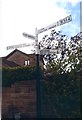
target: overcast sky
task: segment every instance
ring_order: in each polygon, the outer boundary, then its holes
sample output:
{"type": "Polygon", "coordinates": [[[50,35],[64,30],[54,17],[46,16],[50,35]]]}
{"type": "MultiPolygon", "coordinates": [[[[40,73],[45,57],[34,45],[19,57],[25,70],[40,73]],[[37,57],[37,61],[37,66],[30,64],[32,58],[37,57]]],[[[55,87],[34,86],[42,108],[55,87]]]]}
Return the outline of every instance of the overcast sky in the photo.
{"type": "MultiPolygon", "coordinates": [[[[55,30],[61,30],[63,34],[65,34],[70,37],[76,34],[80,31],[80,1],[82,0],[0,0],[0,37],[0,56],[5,56],[14,50],[6,50],[6,47],[12,45],[18,44],[27,43],[33,42],[34,41],[23,37],[22,34],[24,32],[31,33],[29,34],[35,35],[35,28],[39,29],[51,24],[71,14],[72,16],[72,21],[68,23],[63,25],[63,26],[55,28],[55,30]]],[[[30,50],[33,48],[28,47],[30,48],[21,48],[18,50],[24,51],[22,52],[30,53],[30,50]]],[[[46,34],[48,34],[48,32],[43,32],[45,33],[40,34],[40,40],[46,34]]]]}

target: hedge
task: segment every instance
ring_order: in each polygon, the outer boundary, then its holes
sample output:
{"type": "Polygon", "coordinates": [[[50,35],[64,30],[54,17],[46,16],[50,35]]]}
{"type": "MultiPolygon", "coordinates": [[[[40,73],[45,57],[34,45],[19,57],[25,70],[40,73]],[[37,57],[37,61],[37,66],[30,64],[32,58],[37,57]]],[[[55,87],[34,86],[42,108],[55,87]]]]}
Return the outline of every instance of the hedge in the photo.
{"type": "Polygon", "coordinates": [[[35,78],[35,67],[16,67],[12,68],[3,68],[2,71],[2,86],[5,87],[3,86],[7,87],[5,86],[12,86],[10,85],[16,83],[14,82],[25,80],[23,81],[28,80],[34,80],[35,78]]]}

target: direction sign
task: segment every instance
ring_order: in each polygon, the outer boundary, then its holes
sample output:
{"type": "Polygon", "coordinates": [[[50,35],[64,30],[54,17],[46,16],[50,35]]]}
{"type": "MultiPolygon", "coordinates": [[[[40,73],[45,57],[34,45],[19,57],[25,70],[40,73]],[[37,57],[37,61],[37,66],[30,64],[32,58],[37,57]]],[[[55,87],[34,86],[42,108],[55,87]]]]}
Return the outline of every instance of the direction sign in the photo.
{"type": "Polygon", "coordinates": [[[44,49],[40,50],[40,55],[50,54],[49,53],[49,51],[51,50],[47,49],[44,49]]]}
{"type": "Polygon", "coordinates": [[[41,50],[40,51],[40,55],[44,55],[51,54],[56,54],[61,53],[62,50],[60,48],[59,50],[55,49],[43,49],[41,50]]]}
{"type": "Polygon", "coordinates": [[[8,50],[11,49],[15,49],[25,47],[34,46],[35,44],[36,43],[29,44],[23,43],[25,44],[21,44],[8,46],[7,47],[6,49],[8,50]]]}
{"type": "Polygon", "coordinates": [[[58,21],[46,27],[42,28],[38,30],[38,34],[48,30],[58,26],[60,26],[71,21],[72,21],[72,16],[70,15],[66,17],[62,19],[61,19],[58,21]]]}
{"type": "Polygon", "coordinates": [[[24,32],[23,35],[25,37],[29,37],[27,38],[35,40],[35,36],[34,36],[30,34],[28,34],[24,32]]]}

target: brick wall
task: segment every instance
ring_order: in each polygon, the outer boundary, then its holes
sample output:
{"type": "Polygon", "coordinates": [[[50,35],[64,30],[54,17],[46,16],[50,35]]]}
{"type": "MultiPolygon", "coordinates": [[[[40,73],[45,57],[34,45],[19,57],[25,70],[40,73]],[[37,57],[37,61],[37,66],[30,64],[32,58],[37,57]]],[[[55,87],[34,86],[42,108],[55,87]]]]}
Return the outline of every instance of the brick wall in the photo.
{"type": "Polygon", "coordinates": [[[10,87],[4,88],[2,90],[2,116],[10,118],[11,116],[12,118],[12,111],[13,113],[12,109],[14,110],[14,114],[15,113],[19,112],[21,114],[25,114],[31,117],[35,117],[36,115],[36,87],[35,80],[31,81],[23,81],[16,83],[10,87]]]}
{"type": "Polygon", "coordinates": [[[25,60],[29,60],[31,62],[29,63],[31,66],[35,65],[35,55],[34,54],[26,55],[20,52],[21,51],[16,51],[16,52],[7,58],[7,60],[12,61],[21,66],[25,66],[24,65],[25,60]]]}

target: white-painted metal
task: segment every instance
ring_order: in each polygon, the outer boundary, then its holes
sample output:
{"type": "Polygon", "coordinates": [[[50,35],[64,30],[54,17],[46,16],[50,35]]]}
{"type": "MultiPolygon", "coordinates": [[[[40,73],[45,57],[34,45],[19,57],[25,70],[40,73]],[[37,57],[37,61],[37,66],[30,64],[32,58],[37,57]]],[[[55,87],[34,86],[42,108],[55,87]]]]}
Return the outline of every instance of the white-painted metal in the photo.
{"type": "Polygon", "coordinates": [[[38,30],[38,34],[42,33],[42,32],[46,31],[55,27],[60,26],[69,22],[72,21],[72,16],[70,15],[66,17],[62,19],[61,19],[58,21],[50,25],[45,27],[38,30]]]}
{"type": "Polygon", "coordinates": [[[52,54],[56,54],[61,53],[62,50],[58,49],[59,50],[55,49],[42,49],[41,51],[40,49],[40,54],[43,55],[52,54]]]}
{"type": "Polygon", "coordinates": [[[34,36],[30,34],[28,34],[24,32],[23,35],[25,37],[29,37],[27,38],[35,40],[35,36],[34,36]]]}
{"type": "Polygon", "coordinates": [[[20,48],[24,47],[35,46],[35,50],[36,48],[35,53],[38,54],[43,54],[41,55],[48,54],[52,54],[61,52],[61,50],[59,50],[53,49],[55,50],[51,49],[46,49],[40,50],[39,47],[38,38],[38,34],[39,34],[46,31],[58,26],[60,26],[69,22],[72,21],[72,16],[70,15],[66,17],[62,19],[61,19],[58,21],[46,27],[42,28],[38,30],[37,29],[36,27],[35,32],[35,36],[32,35],[24,32],[23,35],[24,37],[35,40],[35,43],[29,44],[25,44],[27,43],[17,45],[7,46],[7,50],[12,49],[20,48]]]}
{"type": "Polygon", "coordinates": [[[16,45],[7,46],[6,50],[7,48],[7,50],[11,49],[15,49],[25,47],[34,46],[36,44],[34,43],[26,44],[25,42],[24,44],[20,44],[16,45]]]}

